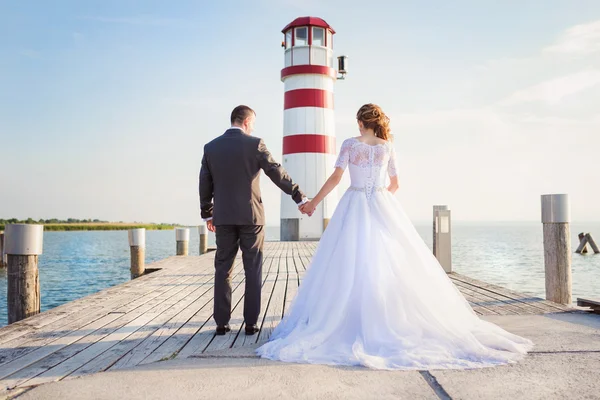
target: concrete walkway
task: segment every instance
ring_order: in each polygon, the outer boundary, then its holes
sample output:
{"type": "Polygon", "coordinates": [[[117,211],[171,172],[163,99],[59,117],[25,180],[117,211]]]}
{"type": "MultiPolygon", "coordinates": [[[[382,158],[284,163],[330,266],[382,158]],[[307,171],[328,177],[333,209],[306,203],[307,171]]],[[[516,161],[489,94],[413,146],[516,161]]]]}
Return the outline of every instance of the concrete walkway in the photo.
{"type": "Polygon", "coordinates": [[[249,399],[510,399],[600,399],[600,316],[587,313],[561,313],[529,316],[489,316],[485,318],[515,333],[532,339],[536,344],[533,352],[522,362],[506,366],[472,370],[408,371],[376,371],[359,368],[345,368],[316,365],[285,364],[254,358],[251,348],[240,348],[235,352],[204,354],[197,358],[166,361],[113,372],[106,372],[44,385],[10,395],[19,399],[166,399],[240,398],[249,399]]]}

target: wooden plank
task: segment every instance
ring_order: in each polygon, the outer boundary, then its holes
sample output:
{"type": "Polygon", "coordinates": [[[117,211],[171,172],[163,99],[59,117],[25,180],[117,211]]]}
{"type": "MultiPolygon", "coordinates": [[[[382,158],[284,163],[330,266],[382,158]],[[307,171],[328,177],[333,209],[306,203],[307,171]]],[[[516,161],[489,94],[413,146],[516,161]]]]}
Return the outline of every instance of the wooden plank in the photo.
{"type": "MultiPolygon", "coordinates": [[[[63,337],[49,346],[41,347],[23,357],[18,358],[0,367],[0,376],[4,378],[8,376],[11,381],[18,380],[19,384],[26,381],[33,376],[38,375],[54,368],[67,360],[71,360],[74,356],[92,347],[118,329],[122,329],[124,325],[133,320],[138,324],[140,316],[152,314],[146,312],[158,305],[157,310],[164,306],[162,302],[168,306],[172,294],[167,293],[128,314],[108,314],[103,320],[108,320],[108,323],[93,325],[88,329],[73,332],[63,337]],[[31,367],[16,376],[12,376],[17,372],[31,365],[31,367]]],[[[177,287],[172,290],[176,293],[186,290],[181,287],[177,287]]]]}
{"type": "Polygon", "coordinates": [[[595,313],[599,313],[600,311],[600,299],[593,299],[577,298],[577,305],[580,307],[587,307],[592,309],[595,313]]]}
{"type": "Polygon", "coordinates": [[[272,294],[268,304],[264,319],[257,340],[257,344],[266,341],[270,336],[277,325],[281,320],[283,314],[284,300],[286,291],[287,279],[287,272],[285,264],[286,257],[280,257],[277,261],[277,273],[272,294]]]}
{"type": "MultiPolygon", "coordinates": [[[[168,293],[127,314],[115,314],[117,318],[102,328],[91,332],[87,330],[78,331],[71,335],[67,336],[73,345],[59,347],[55,345],[43,347],[36,352],[17,360],[21,366],[34,359],[42,361],[35,364],[18,374],[21,378],[17,384],[22,386],[26,381],[28,385],[42,383],[60,379],[95,357],[107,347],[113,346],[119,337],[127,337],[137,329],[154,318],[192,292],[199,289],[191,285],[187,287],[173,287],[173,293],[168,293]],[[49,351],[52,355],[50,357],[40,358],[49,351]],[[41,377],[29,381],[32,375],[41,377]]],[[[13,376],[9,379],[13,380],[17,377],[13,376]]]]}
{"type": "Polygon", "coordinates": [[[457,288],[470,305],[477,315],[495,315],[499,314],[498,310],[495,310],[491,307],[484,305],[488,299],[485,298],[474,292],[467,290],[463,288],[457,288]]]}
{"type": "MultiPolygon", "coordinates": [[[[181,351],[200,330],[207,323],[209,318],[212,318],[214,295],[214,287],[211,287],[213,294],[208,303],[195,314],[172,336],[151,355],[152,358],[161,360],[166,357],[170,357],[179,356],[181,351]]],[[[242,273],[243,269],[237,268],[235,274],[234,278],[237,279],[238,274],[242,273]]],[[[241,261],[238,261],[238,267],[240,266],[241,261]]]]}
{"type": "Polygon", "coordinates": [[[211,297],[207,295],[207,290],[201,293],[195,293],[164,312],[157,317],[111,348],[76,370],[69,376],[80,376],[97,372],[104,371],[126,355],[130,355],[130,364],[139,365],[147,358],[181,326],[195,313],[210,303],[211,297]],[[200,295],[194,299],[197,294],[200,295]]]}
{"type": "MultiPolygon", "coordinates": [[[[36,330],[30,329],[24,333],[22,332],[16,337],[11,337],[8,341],[6,335],[2,343],[4,348],[14,346],[34,337],[41,332],[45,333],[54,330],[64,330],[64,324],[76,321],[84,321],[93,315],[92,311],[104,310],[108,312],[116,312],[115,308],[120,306],[129,299],[128,295],[122,295],[120,296],[111,296],[109,301],[102,302],[96,300],[94,307],[67,314],[68,318],[48,324],[44,324],[41,328],[36,330]],[[22,338],[20,337],[29,334],[28,336],[22,338]],[[17,337],[21,339],[16,342],[17,337]]],[[[145,294],[155,297],[155,295],[168,289],[167,287],[161,288],[152,287],[144,290],[145,294]]],[[[189,277],[175,277],[164,282],[165,285],[174,281],[189,279],[189,277]]],[[[142,302],[144,297],[138,294],[136,299],[142,302]]],[[[0,353],[0,362],[2,356],[0,353]]]]}
{"type": "MultiPolygon", "coordinates": [[[[155,351],[149,356],[139,364],[145,364],[153,362],[159,361],[165,357],[164,351],[155,351]]],[[[232,280],[235,282],[236,279],[239,279],[240,281],[239,285],[243,285],[245,281],[245,277],[243,275],[243,266],[241,264],[237,274],[234,275],[232,280]]],[[[212,307],[214,296],[211,295],[210,308],[212,307]]],[[[242,309],[242,305],[240,303],[235,309],[242,309]]],[[[187,322],[192,315],[191,315],[183,322],[187,322]]],[[[177,328],[181,327],[184,324],[178,324],[179,326],[177,328]]],[[[172,352],[169,356],[173,356],[172,352]]],[[[234,330],[232,326],[232,332],[234,330]]],[[[233,319],[233,313],[232,316],[233,319]]]]}
{"type": "Polygon", "coordinates": [[[263,301],[261,316],[259,320],[260,329],[259,333],[249,338],[245,338],[244,345],[248,345],[253,344],[260,343],[261,338],[261,334],[265,328],[265,322],[268,317],[269,307],[271,300],[272,302],[276,282],[277,280],[277,275],[279,264],[279,258],[273,258],[272,262],[272,266],[269,272],[267,279],[263,288],[263,292],[264,298],[261,300],[263,301]]]}
{"type": "MultiPolygon", "coordinates": [[[[163,293],[163,292],[168,293],[169,289],[171,292],[173,289],[180,290],[177,288],[170,288],[166,287],[163,289],[155,289],[151,296],[149,296],[145,298],[141,298],[138,304],[140,306],[154,299],[155,299],[163,293]]],[[[114,311],[108,311],[105,313],[114,313],[114,311]]],[[[86,330],[89,332],[88,326],[85,326],[86,330]]],[[[189,279],[189,277],[185,277],[185,281],[189,279]]],[[[70,331],[71,335],[75,332],[75,330],[71,332],[70,331]]],[[[31,343],[27,343],[31,348],[31,343]]],[[[69,332],[64,332],[68,334],[69,332]]],[[[63,327],[58,327],[61,328],[65,328],[63,327]]],[[[120,313],[116,313],[114,314],[118,314],[120,313]]]]}
{"type": "MultiPolygon", "coordinates": [[[[268,302],[271,296],[273,286],[276,275],[272,273],[277,263],[275,257],[269,257],[268,261],[264,262],[267,264],[263,269],[263,278],[261,300],[261,308],[258,320],[258,324],[261,325],[264,318],[264,315],[268,306],[268,302]]],[[[231,347],[237,348],[247,346],[256,343],[257,337],[259,335],[251,335],[239,334],[231,347]]]]}
{"type": "Polygon", "coordinates": [[[547,312],[573,311],[571,308],[536,297],[526,295],[495,285],[482,282],[456,273],[448,274],[451,279],[474,285],[510,299],[514,299],[547,312]]]}
{"type": "MultiPolygon", "coordinates": [[[[96,293],[58,306],[44,312],[10,325],[0,328],[0,344],[5,343],[31,331],[29,328],[39,329],[49,324],[68,316],[72,316],[77,311],[84,311],[85,309],[96,308],[99,302],[103,300],[114,300],[116,294],[122,295],[128,293],[136,287],[142,282],[151,282],[157,279],[165,279],[157,276],[161,272],[159,271],[140,278],[134,281],[130,281],[113,287],[102,290],[96,293]]],[[[168,259],[149,264],[153,268],[164,265],[168,259]]]]}
{"type": "MultiPolygon", "coordinates": [[[[251,340],[255,335],[246,336],[244,331],[245,323],[243,316],[243,303],[244,295],[243,293],[238,305],[232,314],[232,321],[236,321],[231,324],[231,331],[222,336],[216,336],[204,352],[210,352],[217,351],[232,347],[236,341],[244,342],[247,340],[251,340]]],[[[262,306],[264,293],[264,285],[268,275],[263,270],[263,282],[261,286],[261,291],[263,291],[261,295],[261,315],[262,313],[262,306]]],[[[269,272],[273,265],[273,261],[276,260],[276,257],[270,257],[269,261],[269,272]]],[[[279,245],[276,254],[279,254],[286,249],[279,245]]],[[[265,261],[263,258],[263,269],[265,266],[265,261]]],[[[260,313],[259,315],[259,322],[260,320],[260,313]]]]}
{"type": "MultiPolygon", "coordinates": [[[[4,348],[0,349],[0,378],[6,376],[5,372],[12,371],[13,366],[17,365],[23,367],[37,361],[39,357],[46,356],[52,352],[58,350],[82,337],[77,331],[84,332],[89,332],[85,327],[93,322],[106,316],[111,311],[101,306],[96,312],[92,313],[86,318],[78,318],[66,325],[59,324],[56,326],[53,324],[45,326],[39,330],[31,332],[3,345],[4,348]],[[27,358],[19,360],[26,356],[27,358]]],[[[140,299],[136,306],[141,307],[145,304],[151,304],[153,300],[170,291],[166,290],[158,290],[140,299]]],[[[191,277],[184,277],[184,282],[193,278],[191,277]]],[[[181,288],[174,287],[180,291],[181,288]]]]}
{"type": "Polygon", "coordinates": [[[577,298],[578,305],[580,305],[584,307],[596,306],[600,306],[600,299],[593,299],[577,298]]]}
{"type": "Polygon", "coordinates": [[[297,252],[296,253],[295,257],[290,260],[288,258],[287,269],[287,285],[284,306],[283,313],[284,317],[288,312],[291,305],[298,291],[299,283],[298,275],[297,270],[297,263],[300,263],[297,252]]]}
{"type": "Polygon", "coordinates": [[[510,303],[504,300],[493,297],[489,292],[458,281],[455,281],[455,285],[463,295],[468,294],[477,299],[477,305],[482,306],[494,311],[494,313],[505,315],[517,315],[525,313],[517,307],[513,307],[510,303]]]}
{"type": "Polygon", "coordinates": [[[122,316],[118,314],[109,314],[89,325],[89,334],[82,337],[73,344],[69,345],[65,343],[58,343],[57,346],[63,346],[59,349],[54,349],[49,346],[42,347],[36,354],[30,353],[29,359],[21,359],[22,363],[14,365],[11,369],[6,369],[3,374],[6,375],[0,382],[3,389],[13,389],[17,386],[44,372],[63,361],[63,360],[84,349],[94,343],[102,337],[104,327],[113,323],[122,316]]]}
{"type": "MultiPolygon", "coordinates": [[[[215,336],[216,325],[213,318],[213,307],[209,307],[201,310],[189,320],[183,328],[188,335],[192,331],[196,331],[180,350],[176,357],[179,358],[186,358],[192,355],[202,352],[208,346],[215,336]]],[[[232,307],[237,304],[243,293],[244,286],[242,276],[243,266],[239,257],[237,269],[238,273],[236,275],[240,281],[237,286],[232,285],[232,307]]],[[[116,364],[112,369],[119,368],[116,364]]]]}
{"type": "Polygon", "coordinates": [[[515,302],[512,306],[509,302],[514,301],[505,297],[499,296],[494,293],[478,287],[456,280],[452,280],[454,285],[460,290],[463,295],[470,294],[474,296],[478,299],[478,305],[488,307],[486,308],[491,309],[496,313],[502,315],[511,315],[534,314],[540,313],[539,309],[525,309],[518,306],[523,303],[515,302]]]}
{"type": "MultiPolygon", "coordinates": [[[[197,291],[156,318],[146,325],[139,329],[131,335],[74,372],[71,376],[79,376],[98,372],[106,370],[127,355],[139,359],[143,356],[143,360],[153,355],[156,348],[162,344],[195,314],[203,308],[212,306],[213,290],[213,275],[203,274],[197,291]]],[[[161,355],[159,359],[170,357],[173,353],[161,355]]],[[[130,364],[139,365],[134,360],[130,359],[130,364]]]]}
{"type": "MultiPolygon", "coordinates": [[[[214,271],[211,276],[211,286],[208,292],[208,302],[207,306],[199,308],[196,312],[191,315],[180,328],[184,328],[191,325],[197,325],[199,321],[202,326],[206,326],[212,318],[213,314],[214,288],[214,271]]],[[[113,370],[132,367],[141,363],[151,354],[146,351],[152,349],[152,347],[147,348],[138,346],[133,349],[111,366],[109,370],[113,370]]],[[[239,286],[236,286],[236,279],[240,279],[243,270],[241,258],[237,257],[234,265],[231,278],[232,282],[232,290],[234,294],[239,286]]],[[[166,357],[170,358],[174,357],[173,353],[167,355],[162,352],[160,353],[165,355],[158,360],[166,357]]],[[[214,320],[211,332],[214,336],[214,320]]],[[[146,344],[151,346],[151,342],[146,344]]],[[[232,301],[233,304],[233,296],[232,301]]]]}
{"type": "Polygon", "coordinates": [[[528,304],[532,307],[542,310],[549,311],[564,311],[562,305],[561,305],[544,300],[538,297],[530,296],[520,293],[495,285],[484,282],[452,272],[449,276],[453,281],[459,281],[501,296],[510,299],[517,300],[522,303],[528,304]]]}
{"type": "Polygon", "coordinates": [[[311,258],[304,256],[305,257],[300,257],[300,259],[302,262],[302,267],[303,267],[302,271],[299,271],[300,276],[302,276],[305,271],[309,268],[312,258],[311,258]]]}
{"type": "Polygon", "coordinates": [[[453,282],[461,291],[464,288],[485,297],[492,308],[496,308],[500,307],[501,310],[506,309],[516,312],[518,314],[540,314],[543,312],[538,308],[532,306],[532,305],[524,303],[518,300],[499,295],[486,289],[481,288],[458,280],[453,280],[453,282]],[[505,309],[501,307],[505,305],[505,309]]]}
{"type": "Polygon", "coordinates": [[[495,315],[500,314],[494,310],[480,305],[481,301],[479,298],[475,298],[469,294],[467,293],[462,293],[465,298],[475,313],[479,315],[495,315]]]}
{"type": "Polygon", "coordinates": [[[120,326],[111,326],[109,332],[101,337],[90,346],[71,357],[30,380],[20,384],[29,386],[42,384],[62,379],[66,376],[71,374],[85,364],[109,349],[132,334],[181,301],[200,289],[191,285],[181,289],[173,296],[171,296],[158,305],[147,310],[136,310],[124,315],[120,321],[120,326]]]}
{"type": "MultiPolygon", "coordinates": [[[[0,342],[3,348],[15,347],[43,333],[54,331],[63,331],[69,329],[68,325],[77,321],[82,323],[93,322],[93,317],[101,318],[106,312],[115,312],[115,307],[119,307],[126,303],[142,298],[147,295],[152,297],[167,289],[166,287],[158,289],[154,286],[138,288],[136,293],[125,289],[121,292],[117,291],[120,286],[126,287],[133,285],[132,281],[104,291],[109,294],[103,302],[103,296],[92,295],[85,298],[85,301],[76,300],[20,322],[19,325],[13,324],[5,328],[0,342]],[[55,315],[57,309],[62,310],[59,314],[55,315]],[[89,304],[90,306],[82,306],[81,303],[89,304]]],[[[149,278],[157,272],[144,277],[136,279],[136,284],[139,286],[143,284],[148,285],[161,278],[160,276],[149,278]]],[[[166,285],[179,280],[186,279],[186,277],[174,276],[168,279],[162,278],[162,285],[166,285]]],[[[2,354],[0,350],[0,365],[2,362],[2,354]]]]}

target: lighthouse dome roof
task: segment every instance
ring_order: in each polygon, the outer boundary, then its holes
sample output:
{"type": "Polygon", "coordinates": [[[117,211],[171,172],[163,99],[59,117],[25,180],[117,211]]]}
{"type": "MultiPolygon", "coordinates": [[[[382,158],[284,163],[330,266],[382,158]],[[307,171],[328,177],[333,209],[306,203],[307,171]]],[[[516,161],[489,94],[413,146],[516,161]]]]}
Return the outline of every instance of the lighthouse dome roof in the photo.
{"type": "Polygon", "coordinates": [[[289,29],[294,27],[307,26],[313,26],[325,28],[330,30],[334,34],[335,32],[331,26],[327,22],[320,18],[307,16],[305,17],[301,17],[297,18],[293,21],[284,27],[282,31],[284,33],[289,29]]]}

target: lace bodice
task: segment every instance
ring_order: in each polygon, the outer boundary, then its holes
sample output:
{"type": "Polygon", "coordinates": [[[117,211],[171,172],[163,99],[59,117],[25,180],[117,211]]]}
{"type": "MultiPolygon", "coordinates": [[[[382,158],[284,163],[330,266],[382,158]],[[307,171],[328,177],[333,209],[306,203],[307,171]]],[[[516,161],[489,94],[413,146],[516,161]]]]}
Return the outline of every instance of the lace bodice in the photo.
{"type": "Polygon", "coordinates": [[[394,147],[390,142],[376,145],[369,145],[360,141],[356,138],[351,138],[345,140],[342,144],[339,155],[335,164],[335,168],[349,169],[351,180],[351,185],[353,189],[364,190],[369,198],[374,189],[384,188],[386,183],[386,175],[393,176],[397,176],[396,167],[396,159],[394,147]]]}

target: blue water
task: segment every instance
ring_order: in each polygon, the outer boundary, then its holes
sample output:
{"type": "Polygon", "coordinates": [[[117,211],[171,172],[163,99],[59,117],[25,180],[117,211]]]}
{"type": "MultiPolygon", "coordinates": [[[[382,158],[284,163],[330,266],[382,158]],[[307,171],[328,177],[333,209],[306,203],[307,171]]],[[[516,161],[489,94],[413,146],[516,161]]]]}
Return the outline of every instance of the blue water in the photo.
{"type": "MultiPolygon", "coordinates": [[[[128,281],[130,256],[126,231],[88,232],[44,232],[44,251],[39,260],[39,268],[41,292],[41,310],[45,311],[69,301],[94,293],[102,289],[128,281]]],[[[536,223],[454,223],[452,235],[453,266],[455,271],[471,277],[544,298],[544,272],[542,226],[536,223]]],[[[600,297],[600,255],[573,255],[573,300],[580,296],[600,297]]],[[[146,231],[146,264],[175,255],[175,231],[146,231]]],[[[593,233],[600,245],[600,223],[571,225],[573,252],[578,244],[577,233],[583,231],[593,233]]],[[[6,269],[0,271],[0,325],[7,324],[6,295],[6,269]]],[[[430,225],[417,225],[417,229],[430,248],[432,244],[432,230],[430,225]]],[[[198,230],[192,227],[190,241],[190,255],[198,254],[198,230]]],[[[266,240],[279,240],[279,227],[267,227],[266,240]]],[[[214,238],[211,233],[209,244],[214,246],[214,238]]]]}

